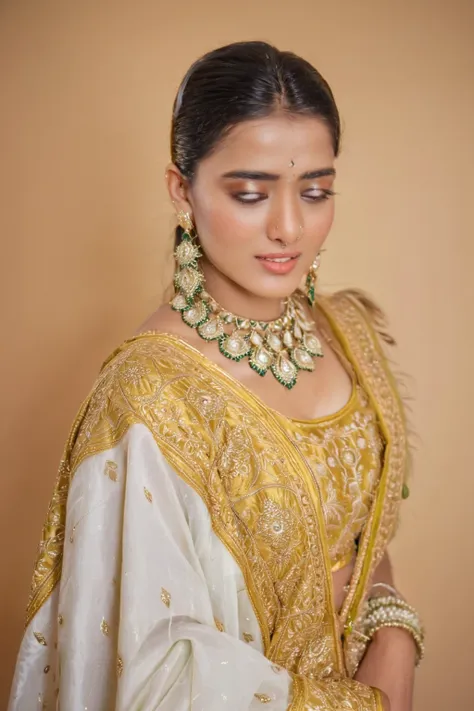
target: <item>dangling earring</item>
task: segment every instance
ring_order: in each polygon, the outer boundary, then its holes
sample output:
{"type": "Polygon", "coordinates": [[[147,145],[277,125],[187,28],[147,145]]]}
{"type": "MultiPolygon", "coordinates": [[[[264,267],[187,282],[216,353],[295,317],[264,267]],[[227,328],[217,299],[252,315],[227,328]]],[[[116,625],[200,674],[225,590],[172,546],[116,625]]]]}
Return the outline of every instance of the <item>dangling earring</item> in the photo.
{"type": "Polygon", "coordinates": [[[178,223],[185,233],[188,233],[189,236],[194,229],[194,225],[191,214],[182,210],[177,212],[177,217],[178,223]]]}
{"type": "Polygon", "coordinates": [[[310,268],[306,278],[305,287],[308,302],[311,307],[314,305],[315,299],[315,288],[317,280],[317,272],[319,268],[320,264],[320,253],[318,253],[310,268]]]}
{"type": "Polygon", "coordinates": [[[185,321],[184,313],[189,311],[194,302],[196,295],[201,291],[204,280],[204,276],[198,265],[198,260],[202,255],[200,250],[195,240],[195,234],[193,221],[189,212],[179,211],[177,214],[178,223],[184,231],[181,240],[174,252],[177,268],[174,277],[175,295],[170,304],[173,309],[181,312],[185,321]]]}

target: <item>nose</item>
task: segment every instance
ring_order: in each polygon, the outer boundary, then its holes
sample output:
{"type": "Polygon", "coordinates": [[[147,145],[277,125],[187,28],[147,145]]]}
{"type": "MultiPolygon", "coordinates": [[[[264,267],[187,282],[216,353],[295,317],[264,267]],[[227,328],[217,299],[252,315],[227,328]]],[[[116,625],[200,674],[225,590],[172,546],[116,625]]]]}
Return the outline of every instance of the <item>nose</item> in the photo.
{"type": "Polygon", "coordinates": [[[267,231],[267,235],[272,241],[279,242],[285,246],[293,244],[301,238],[303,233],[302,216],[299,208],[295,201],[289,196],[282,197],[269,216],[267,231]]]}

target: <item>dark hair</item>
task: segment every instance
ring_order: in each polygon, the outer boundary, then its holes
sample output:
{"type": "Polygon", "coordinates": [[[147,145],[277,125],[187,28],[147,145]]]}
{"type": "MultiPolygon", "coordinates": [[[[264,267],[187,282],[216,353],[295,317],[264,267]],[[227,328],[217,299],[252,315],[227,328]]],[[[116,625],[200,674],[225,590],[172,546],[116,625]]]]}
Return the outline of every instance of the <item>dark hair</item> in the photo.
{"type": "MultiPolygon", "coordinates": [[[[209,155],[222,138],[235,126],[243,121],[266,117],[278,109],[290,113],[316,116],[326,122],[331,134],[335,155],[338,155],[340,144],[340,118],[333,94],[328,84],[318,71],[305,60],[290,52],[279,50],[266,42],[253,41],[235,43],[213,50],[194,62],[183,79],[174,103],[171,136],[171,159],[186,178],[192,182],[199,162],[209,155]]],[[[176,236],[179,242],[180,233],[179,229],[176,236]]]]}

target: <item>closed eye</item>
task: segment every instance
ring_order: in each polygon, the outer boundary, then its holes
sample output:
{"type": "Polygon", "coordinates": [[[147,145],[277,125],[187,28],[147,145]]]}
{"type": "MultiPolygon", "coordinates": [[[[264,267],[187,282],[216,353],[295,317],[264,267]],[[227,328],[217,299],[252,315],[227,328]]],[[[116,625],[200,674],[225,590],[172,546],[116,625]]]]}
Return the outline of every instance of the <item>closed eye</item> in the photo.
{"type": "Polygon", "coordinates": [[[315,189],[306,191],[302,194],[304,198],[312,202],[320,202],[326,200],[335,195],[335,192],[329,189],[315,189]]]}
{"type": "Polygon", "coordinates": [[[264,200],[267,198],[267,195],[261,193],[251,192],[239,192],[231,194],[233,198],[238,201],[245,204],[255,204],[264,200]]]}

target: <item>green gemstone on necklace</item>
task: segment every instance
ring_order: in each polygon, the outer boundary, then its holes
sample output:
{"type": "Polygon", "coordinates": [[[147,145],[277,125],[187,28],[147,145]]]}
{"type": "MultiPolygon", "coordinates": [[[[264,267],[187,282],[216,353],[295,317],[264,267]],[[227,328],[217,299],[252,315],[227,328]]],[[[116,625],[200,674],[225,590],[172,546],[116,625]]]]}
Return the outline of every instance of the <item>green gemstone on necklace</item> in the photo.
{"type": "Polygon", "coordinates": [[[188,301],[184,295],[180,293],[177,293],[170,303],[171,307],[173,310],[181,312],[189,308],[189,304],[188,301]]]}
{"type": "MultiPolygon", "coordinates": [[[[263,377],[269,370],[279,383],[290,390],[296,384],[299,370],[311,371],[315,368],[314,358],[322,356],[321,343],[312,331],[314,324],[305,312],[298,293],[292,295],[284,300],[284,312],[279,318],[272,321],[261,321],[238,316],[222,308],[204,288],[204,276],[198,264],[198,259],[201,255],[198,245],[189,233],[185,233],[175,251],[175,257],[178,267],[174,277],[176,293],[169,303],[172,309],[180,313],[184,323],[195,330],[204,341],[217,341],[219,350],[225,357],[237,362],[247,357],[250,368],[263,377]]],[[[314,303],[314,283],[308,282],[309,301],[314,303]]],[[[404,499],[410,493],[405,485],[401,493],[404,499]]]]}
{"type": "Polygon", "coordinates": [[[198,333],[204,340],[209,341],[216,340],[221,337],[224,333],[223,324],[219,319],[215,317],[211,317],[206,321],[198,327],[198,333]]]}
{"type": "Polygon", "coordinates": [[[249,360],[249,364],[252,369],[260,375],[263,376],[265,375],[272,364],[274,359],[270,351],[260,346],[253,349],[250,355],[249,360]]]}
{"type": "Polygon", "coordinates": [[[276,361],[271,365],[271,370],[273,374],[278,381],[289,389],[290,389],[297,383],[297,378],[298,368],[284,353],[280,353],[277,357],[276,361]]]}
{"type": "Polygon", "coordinates": [[[312,356],[307,351],[302,348],[296,347],[290,351],[290,355],[291,359],[294,364],[298,369],[308,371],[310,372],[314,370],[315,364],[312,356]]]}
{"type": "Polygon", "coordinates": [[[182,312],[182,318],[184,322],[192,328],[196,328],[202,325],[207,320],[208,316],[208,308],[204,301],[198,300],[200,301],[196,301],[192,307],[182,312]]]}
{"type": "Polygon", "coordinates": [[[220,337],[218,342],[220,351],[224,356],[237,362],[246,356],[250,354],[252,349],[250,344],[246,338],[235,334],[225,335],[220,337]]]}

